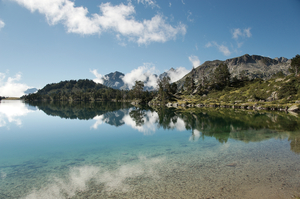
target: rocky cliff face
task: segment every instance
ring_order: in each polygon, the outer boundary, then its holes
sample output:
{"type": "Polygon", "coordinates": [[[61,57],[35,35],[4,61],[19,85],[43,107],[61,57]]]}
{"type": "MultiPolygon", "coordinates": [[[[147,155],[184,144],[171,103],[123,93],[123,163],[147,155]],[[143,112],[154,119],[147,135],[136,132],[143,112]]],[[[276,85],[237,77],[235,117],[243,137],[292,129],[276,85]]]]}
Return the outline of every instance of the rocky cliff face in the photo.
{"type": "Polygon", "coordinates": [[[291,60],[282,57],[273,59],[266,57],[255,55],[251,56],[247,54],[243,55],[243,56],[231,59],[225,60],[224,63],[228,65],[230,72],[232,75],[232,77],[237,76],[243,71],[245,71],[245,74],[251,79],[258,78],[267,79],[271,78],[272,75],[280,71],[281,71],[285,74],[289,74],[288,69],[290,66],[291,60]]]}
{"type": "MultiPolygon", "coordinates": [[[[116,89],[122,89],[122,87],[124,87],[124,83],[122,79],[120,78],[124,77],[124,74],[120,72],[116,71],[117,72],[107,74],[103,79],[104,80],[103,85],[116,89]]],[[[126,89],[123,88],[125,91],[126,89]]]]}
{"type": "Polygon", "coordinates": [[[257,55],[253,55],[245,54],[245,55],[223,61],[218,60],[212,61],[207,61],[193,70],[180,80],[177,83],[181,89],[187,76],[192,77],[196,82],[204,75],[208,77],[210,73],[214,71],[217,66],[222,63],[227,64],[232,77],[236,76],[238,77],[241,73],[243,71],[245,75],[252,79],[258,78],[267,79],[271,78],[273,74],[277,73],[277,72],[281,71],[285,74],[289,74],[288,70],[291,64],[291,60],[283,57],[271,59],[272,58],[257,55]]]}

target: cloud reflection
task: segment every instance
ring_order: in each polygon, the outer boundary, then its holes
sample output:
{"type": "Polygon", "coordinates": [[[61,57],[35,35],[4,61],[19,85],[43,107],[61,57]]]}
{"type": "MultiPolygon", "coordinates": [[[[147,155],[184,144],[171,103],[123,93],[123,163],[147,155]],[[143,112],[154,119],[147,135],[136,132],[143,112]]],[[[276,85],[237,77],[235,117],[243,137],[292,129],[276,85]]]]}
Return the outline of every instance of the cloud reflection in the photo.
{"type": "MultiPolygon", "coordinates": [[[[125,124],[141,132],[145,135],[153,135],[156,130],[157,126],[157,122],[159,118],[158,114],[155,112],[147,111],[145,112],[144,113],[142,118],[143,124],[141,125],[137,125],[136,121],[134,121],[134,117],[133,119],[129,114],[124,116],[123,120],[125,124]]],[[[131,108],[131,110],[129,112],[133,110],[131,108]]]]}
{"type": "Polygon", "coordinates": [[[137,123],[137,119],[132,116],[129,114],[133,111],[137,111],[136,109],[130,108],[130,109],[126,111],[124,110],[122,111],[123,115],[123,117],[119,117],[122,116],[118,113],[112,112],[114,113],[109,114],[105,114],[92,118],[97,121],[90,127],[94,129],[98,129],[98,127],[104,123],[108,123],[108,125],[111,120],[120,120],[116,123],[128,125],[132,128],[137,130],[145,135],[149,135],[153,134],[156,130],[157,126],[157,122],[159,117],[157,113],[156,112],[146,111],[141,111],[141,115],[140,113],[138,120],[141,122],[137,123]]]}
{"type": "Polygon", "coordinates": [[[153,179],[158,179],[159,177],[157,170],[157,167],[164,162],[165,158],[151,158],[149,159],[143,156],[142,155],[137,163],[127,164],[122,165],[118,168],[113,170],[94,166],[88,166],[76,167],[70,168],[69,172],[65,178],[54,177],[51,183],[38,190],[34,190],[24,198],[29,199],[45,198],[50,199],[69,198],[75,196],[77,192],[81,191],[82,192],[89,190],[88,183],[92,180],[98,185],[103,184],[104,188],[100,191],[111,192],[111,191],[124,192],[131,191],[132,188],[126,184],[126,179],[131,178],[136,178],[141,176],[146,177],[153,179]]]}
{"type": "MultiPolygon", "coordinates": [[[[157,112],[148,110],[149,111],[133,108],[131,108],[127,110],[126,109],[122,110],[122,115],[116,112],[110,112],[109,114],[105,114],[96,116],[93,119],[97,121],[89,128],[94,129],[98,129],[98,127],[104,123],[106,123],[112,125],[118,124],[122,125],[124,124],[131,127],[133,129],[137,130],[145,135],[153,135],[158,128],[162,127],[159,123],[159,116],[157,112]],[[116,122],[111,122],[114,121],[116,122]]],[[[167,120],[167,127],[163,127],[165,128],[171,129],[175,129],[179,131],[185,131],[186,129],[186,122],[181,118],[177,116],[173,116],[175,117],[169,118],[167,120]]]]}
{"type": "Polygon", "coordinates": [[[14,123],[18,126],[21,126],[22,124],[20,117],[24,117],[25,116],[29,113],[34,111],[28,109],[28,107],[23,103],[19,101],[8,101],[2,100],[0,104],[0,127],[3,127],[7,125],[7,121],[9,123],[14,123]]]}
{"type": "Polygon", "coordinates": [[[198,141],[202,133],[196,129],[194,129],[192,134],[189,139],[189,141],[194,142],[198,141]]]}

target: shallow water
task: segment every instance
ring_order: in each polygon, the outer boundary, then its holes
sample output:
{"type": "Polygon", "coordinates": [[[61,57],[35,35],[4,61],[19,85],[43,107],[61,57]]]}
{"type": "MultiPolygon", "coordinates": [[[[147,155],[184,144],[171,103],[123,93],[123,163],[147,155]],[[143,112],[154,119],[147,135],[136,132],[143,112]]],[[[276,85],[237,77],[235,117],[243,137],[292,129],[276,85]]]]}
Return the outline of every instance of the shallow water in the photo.
{"type": "Polygon", "coordinates": [[[215,110],[209,109],[191,109],[181,112],[168,109],[154,110],[150,108],[135,108],[129,105],[112,103],[72,103],[44,103],[26,104],[21,101],[4,101],[0,102],[0,198],[214,198],[289,198],[300,195],[300,122],[296,114],[276,113],[263,113],[226,109],[215,110]]]}

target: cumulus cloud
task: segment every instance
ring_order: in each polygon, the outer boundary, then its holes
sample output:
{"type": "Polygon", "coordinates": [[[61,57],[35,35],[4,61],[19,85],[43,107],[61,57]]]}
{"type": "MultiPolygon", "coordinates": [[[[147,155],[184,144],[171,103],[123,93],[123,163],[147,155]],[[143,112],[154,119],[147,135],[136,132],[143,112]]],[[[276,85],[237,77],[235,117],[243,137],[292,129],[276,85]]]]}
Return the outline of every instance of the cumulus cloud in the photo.
{"type": "Polygon", "coordinates": [[[239,28],[235,28],[237,29],[233,29],[232,32],[232,36],[234,39],[238,39],[240,37],[248,37],[248,38],[252,36],[251,31],[250,33],[251,28],[249,28],[242,30],[239,28]]]}
{"type": "MultiPolygon", "coordinates": [[[[166,18],[162,14],[157,14],[149,20],[138,21],[133,17],[136,12],[134,6],[129,2],[127,6],[122,3],[118,5],[113,5],[110,3],[103,3],[99,6],[101,14],[92,14],[89,18],[88,13],[88,9],[83,7],[76,7],[74,2],[70,0],[29,0],[31,1],[23,0],[12,0],[14,1],[30,10],[32,12],[38,11],[40,13],[45,15],[47,20],[50,25],[54,25],[61,22],[66,28],[69,33],[75,33],[83,35],[98,34],[108,31],[112,31],[127,38],[131,41],[137,42],[139,44],[148,44],[152,42],[165,42],[172,39],[175,39],[178,34],[186,35],[186,26],[180,22],[177,26],[172,26],[166,22],[166,18]]],[[[139,1],[150,5],[156,1],[146,0],[139,0],[139,1]]]]}
{"type": "Polygon", "coordinates": [[[226,56],[227,56],[231,55],[231,51],[229,50],[227,46],[223,45],[219,45],[217,42],[213,41],[214,42],[209,42],[204,46],[207,48],[215,46],[216,48],[226,56]]]}
{"type": "Polygon", "coordinates": [[[169,81],[174,82],[176,82],[177,81],[186,75],[186,74],[190,71],[183,67],[179,67],[174,70],[171,70],[167,71],[168,75],[169,76],[171,80],[169,81]]]}
{"type": "Polygon", "coordinates": [[[21,74],[19,73],[14,76],[16,77],[8,77],[6,80],[6,74],[2,73],[0,73],[0,96],[13,97],[20,97],[25,94],[24,92],[30,87],[25,84],[18,83],[16,82],[21,80],[21,74]]]}
{"type": "MultiPolygon", "coordinates": [[[[157,81],[159,77],[155,74],[159,74],[159,72],[153,64],[149,63],[145,63],[141,66],[120,77],[123,81],[125,85],[127,85],[130,90],[135,85],[135,81],[140,81],[144,82],[144,86],[147,87],[152,88],[156,88],[157,86],[157,81]]],[[[168,75],[170,78],[170,83],[175,82],[182,78],[183,77],[190,71],[183,67],[177,67],[179,68],[168,70],[170,71],[166,71],[168,75]]],[[[91,73],[95,75],[96,79],[93,79],[94,82],[103,84],[105,80],[109,80],[109,77],[98,73],[96,69],[92,70],[90,70],[91,73]]],[[[200,64],[200,60],[198,63],[196,59],[194,60],[197,66],[201,65],[200,64]]],[[[119,82],[116,82],[115,85],[119,84],[119,82]]]]}
{"type": "Polygon", "coordinates": [[[104,80],[108,80],[110,78],[108,76],[104,76],[99,73],[98,73],[96,69],[92,70],[89,71],[96,76],[96,78],[92,80],[96,83],[98,83],[103,84],[104,82],[104,80]]]}
{"type": "Polygon", "coordinates": [[[125,74],[125,75],[122,79],[124,82],[129,88],[130,89],[135,85],[135,81],[140,81],[145,82],[145,86],[149,87],[153,87],[155,88],[157,84],[157,76],[155,76],[155,73],[158,72],[153,64],[148,63],[144,63],[144,65],[139,67],[138,68],[133,70],[129,73],[125,74]]]}
{"type": "Polygon", "coordinates": [[[0,31],[5,25],[5,24],[0,18],[0,31]]]}
{"type": "Polygon", "coordinates": [[[200,61],[198,57],[194,55],[190,55],[192,56],[189,56],[189,60],[192,64],[194,68],[199,66],[200,65],[200,61]]]}

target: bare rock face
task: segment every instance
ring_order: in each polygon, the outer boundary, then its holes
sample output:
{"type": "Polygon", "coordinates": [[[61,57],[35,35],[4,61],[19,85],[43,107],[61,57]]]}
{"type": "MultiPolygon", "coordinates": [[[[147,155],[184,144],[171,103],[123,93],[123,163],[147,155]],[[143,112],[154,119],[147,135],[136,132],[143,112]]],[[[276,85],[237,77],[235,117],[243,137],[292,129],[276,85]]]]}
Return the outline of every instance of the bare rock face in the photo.
{"type": "Polygon", "coordinates": [[[180,89],[183,85],[186,77],[192,77],[197,83],[197,80],[201,79],[203,75],[208,77],[209,73],[213,72],[217,66],[222,63],[227,65],[231,74],[231,77],[239,76],[242,72],[250,79],[261,78],[266,80],[271,78],[273,74],[275,74],[281,71],[285,74],[289,74],[288,70],[291,64],[291,60],[283,57],[271,59],[272,58],[256,55],[252,55],[246,54],[239,57],[228,59],[224,61],[217,60],[213,61],[207,61],[201,65],[194,69],[184,77],[181,80],[177,81],[178,87],[180,89]]]}

